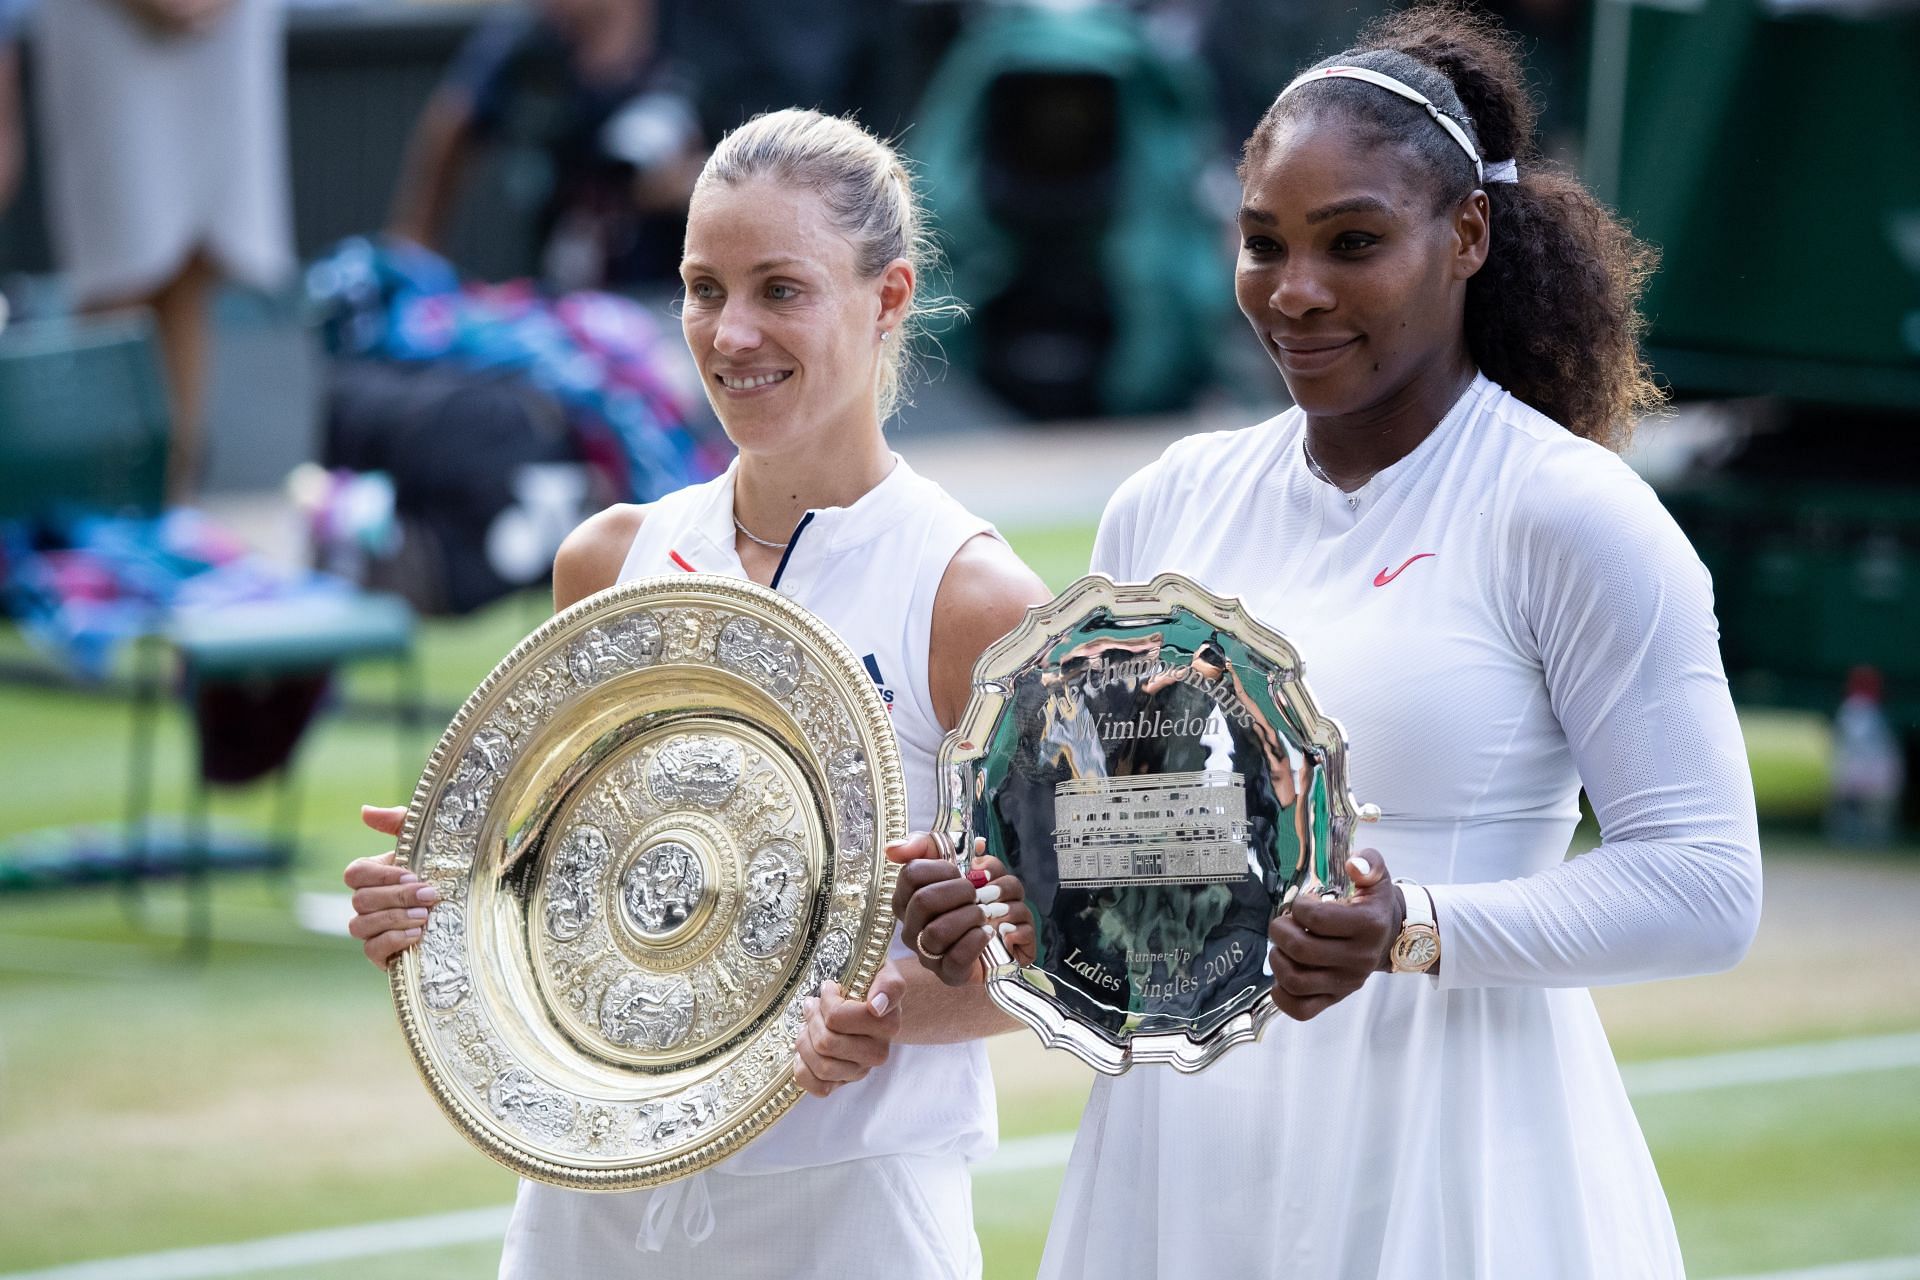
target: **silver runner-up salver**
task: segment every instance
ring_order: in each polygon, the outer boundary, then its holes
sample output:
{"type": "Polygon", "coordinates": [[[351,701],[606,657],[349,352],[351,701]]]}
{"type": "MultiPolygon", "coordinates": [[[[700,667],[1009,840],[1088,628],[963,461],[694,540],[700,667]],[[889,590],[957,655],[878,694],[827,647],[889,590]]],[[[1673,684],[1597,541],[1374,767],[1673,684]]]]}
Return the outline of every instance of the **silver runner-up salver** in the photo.
{"type": "Polygon", "coordinates": [[[989,993],[999,1005],[1035,1029],[1047,1046],[1066,1048],[1103,1073],[1118,1074],[1141,1062],[1199,1071],[1235,1044],[1254,1039],[1273,1015],[1267,924],[1298,893],[1345,893],[1344,865],[1355,822],[1378,816],[1348,793],[1345,734],[1310,698],[1295,647],[1243,608],[1174,573],[1142,585],[1117,584],[1101,574],[1081,579],[981,655],[966,715],[941,750],[943,840],[966,862],[979,841],[1021,879],[1036,920],[1037,957],[1022,967],[997,936],[987,951],[989,993]]]}
{"type": "Polygon", "coordinates": [[[405,818],[397,860],[440,891],[421,942],[392,967],[392,991],[407,1042],[430,1092],[458,1129],[487,1154],[521,1175],[575,1188],[612,1191],[656,1185],[712,1165],[774,1123],[801,1094],[791,1072],[806,999],[829,977],[861,999],[883,961],[892,930],[886,841],[906,834],[905,788],[886,704],[859,662],[820,620],[775,593],[735,578],[693,574],[623,583],[565,610],[521,643],[468,699],[437,746],[405,818]]]}

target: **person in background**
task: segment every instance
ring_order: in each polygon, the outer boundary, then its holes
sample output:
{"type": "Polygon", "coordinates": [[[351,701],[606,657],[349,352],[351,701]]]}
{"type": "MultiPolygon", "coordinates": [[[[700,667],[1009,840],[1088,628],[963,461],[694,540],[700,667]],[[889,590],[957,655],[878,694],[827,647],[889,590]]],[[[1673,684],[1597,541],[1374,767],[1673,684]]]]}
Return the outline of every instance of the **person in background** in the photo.
{"type": "Polygon", "coordinates": [[[154,311],[173,413],[166,490],[173,503],[190,499],[201,477],[211,294],[222,279],[270,290],[295,268],[284,132],[284,61],[281,5],[275,0],[60,0],[41,6],[37,15],[36,84],[48,186],[48,218],[57,260],[77,306],[91,312],[141,305],[154,311]]]}
{"type": "Polygon", "coordinates": [[[662,0],[674,49],[698,66],[696,93],[700,116],[717,133],[753,116],[799,102],[832,114],[848,114],[885,133],[911,127],[911,113],[934,68],[928,59],[945,46],[970,0],[727,0],[662,0]]]}
{"type": "MultiPolygon", "coordinates": [[[[19,41],[36,0],[0,0],[0,218],[4,218],[19,190],[27,155],[21,89],[21,63],[19,41]]],[[[11,320],[12,305],[5,293],[0,291],[0,332],[4,332],[11,320]]],[[[10,265],[0,257],[0,270],[10,265]]]]}
{"type": "MultiPolygon", "coordinates": [[[[35,0],[0,0],[0,215],[4,214],[17,194],[25,162],[26,153],[20,85],[20,62],[19,39],[35,0]]],[[[0,308],[0,327],[4,327],[4,310],[0,308]]]]}
{"type": "Polygon", "coordinates": [[[688,198],[704,157],[701,130],[682,79],[662,53],[657,0],[539,0],[530,8],[515,6],[491,19],[470,39],[416,124],[402,167],[388,232],[438,252],[471,162],[481,147],[504,151],[508,189],[537,196],[536,232],[541,276],[553,289],[626,288],[670,281],[676,272],[688,198]]]}
{"type": "MultiPolygon", "coordinates": [[[[1124,484],[1105,510],[1092,567],[1126,583],[1181,571],[1286,631],[1351,743],[1351,792],[1384,812],[1350,860],[1351,898],[1298,897],[1270,924],[1271,1001],[1286,1017],[1194,1077],[1152,1069],[1096,1080],[1069,1163],[1040,1273],[1049,1280],[1159,1280],[1163,1277],[1680,1279],[1685,1270],[1668,1204],[1587,987],[1721,971],[1744,956],[1760,919],[1762,875],[1752,779],[1720,656],[1708,574],[1659,499],[1615,452],[1658,396],[1637,351],[1638,303],[1653,257],[1577,180],[1538,158],[1532,103],[1513,37],[1462,2],[1392,14],[1282,90],[1244,147],[1235,294],[1259,344],[1283,374],[1296,407],[1257,427],[1188,437],[1124,484]],[[1570,858],[1584,789],[1599,825],[1599,843],[1570,858]]],[[[973,981],[982,915],[924,836],[900,846],[902,931],[951,983],[973,981]]]]}

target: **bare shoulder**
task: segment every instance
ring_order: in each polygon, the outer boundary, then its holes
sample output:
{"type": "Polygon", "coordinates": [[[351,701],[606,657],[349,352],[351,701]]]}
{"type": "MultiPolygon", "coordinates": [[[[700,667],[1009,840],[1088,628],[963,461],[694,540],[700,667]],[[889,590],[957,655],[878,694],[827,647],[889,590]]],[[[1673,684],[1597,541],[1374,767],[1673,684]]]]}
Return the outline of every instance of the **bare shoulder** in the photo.
{"type": "Polygon", "coordinates": [[[615,504],[586,519],[569,534],[556,553],[553,570],[554,605],[556,613],[613,584],[644,521],[648,507],[636,504],[615,504]]]}
{"type": "Polygon", "coordinates": [[[978,632],[979,640],[968,659],[969,664],[977,652],[1019,623],[1028,607],[1051,600],[1054,594],[1005,542],[989,534],[979,534],[965,543],[949,562],[936,595],[933,622],[936,647],[944,630],[954,641],[961,641],[978,632]]]}
{"type": "Polygon", "coordinates": [[[1029,607],[1050,601],[1054,593],[1001,539],[983,533],[967,541],[950,561],[937,591],[933,611],[929,671],[935,708],[944,726],[951,726],[964,708],[972,669],[982,650],[1017,626],[1029,607]]]}

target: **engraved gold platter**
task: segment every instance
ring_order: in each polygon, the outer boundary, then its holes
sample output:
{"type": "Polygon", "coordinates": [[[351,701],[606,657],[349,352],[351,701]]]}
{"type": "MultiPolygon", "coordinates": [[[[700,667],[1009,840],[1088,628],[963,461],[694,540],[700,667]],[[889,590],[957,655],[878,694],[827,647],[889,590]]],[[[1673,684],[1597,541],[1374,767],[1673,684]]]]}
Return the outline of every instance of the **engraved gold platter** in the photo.
{"type": "Polygon", "coordinates": [[[581,1189],[614,1190],[653,1186],[716,1164],[773,1123],[801,1096],[791,1070],[806,999],[829,977],[860,999],[882,963],[890,936],[892,873],[883,845],[906,832],[905,786],[884,701],[859,663],[824,623],[771,591],[734,578],[694,574],[638,580],[603,591],[558,615],[517,646],[467,700],[435,749],[406,814],[397,859],[440,891],[421,942],[392,967],[392,992],[406,1040],[429,1091],[457,1128],[491,1158],[529,1178],[581,1189]]]}

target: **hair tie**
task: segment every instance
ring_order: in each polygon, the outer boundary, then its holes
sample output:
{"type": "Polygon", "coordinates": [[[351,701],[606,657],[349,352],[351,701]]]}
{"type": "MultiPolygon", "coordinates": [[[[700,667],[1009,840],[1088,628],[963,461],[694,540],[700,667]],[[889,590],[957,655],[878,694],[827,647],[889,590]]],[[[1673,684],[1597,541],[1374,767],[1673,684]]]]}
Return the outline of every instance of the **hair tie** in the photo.
{"type": "MultiPolygon", "coordinates": [[[[1473,165],[1477,181],[1517,181],[1517,170],[1509,177],[1491,177],[1465,129],[1447,113],[1441,111],[1428,97],[1411,86],[1389,75],[1367,68],[1351,66],[1332,66],[1310,70],[1297,77],[1284,88],[1275,100],[1276,105],[1307,82],[1331,78],[1345,78],[1372,84],[1420,105],[1457,143],[1473,165]]],[[[1513,162],[1507,160],[1507,164],[1511,170],[1513,162]]]]}
{"type": "Polygon", "coordinates": [[[1503,183],[1518,184],[1519,176],[1516,160],[1511,159],[1485,164],[1482,179],[1482,183],[1503,183]]]}

